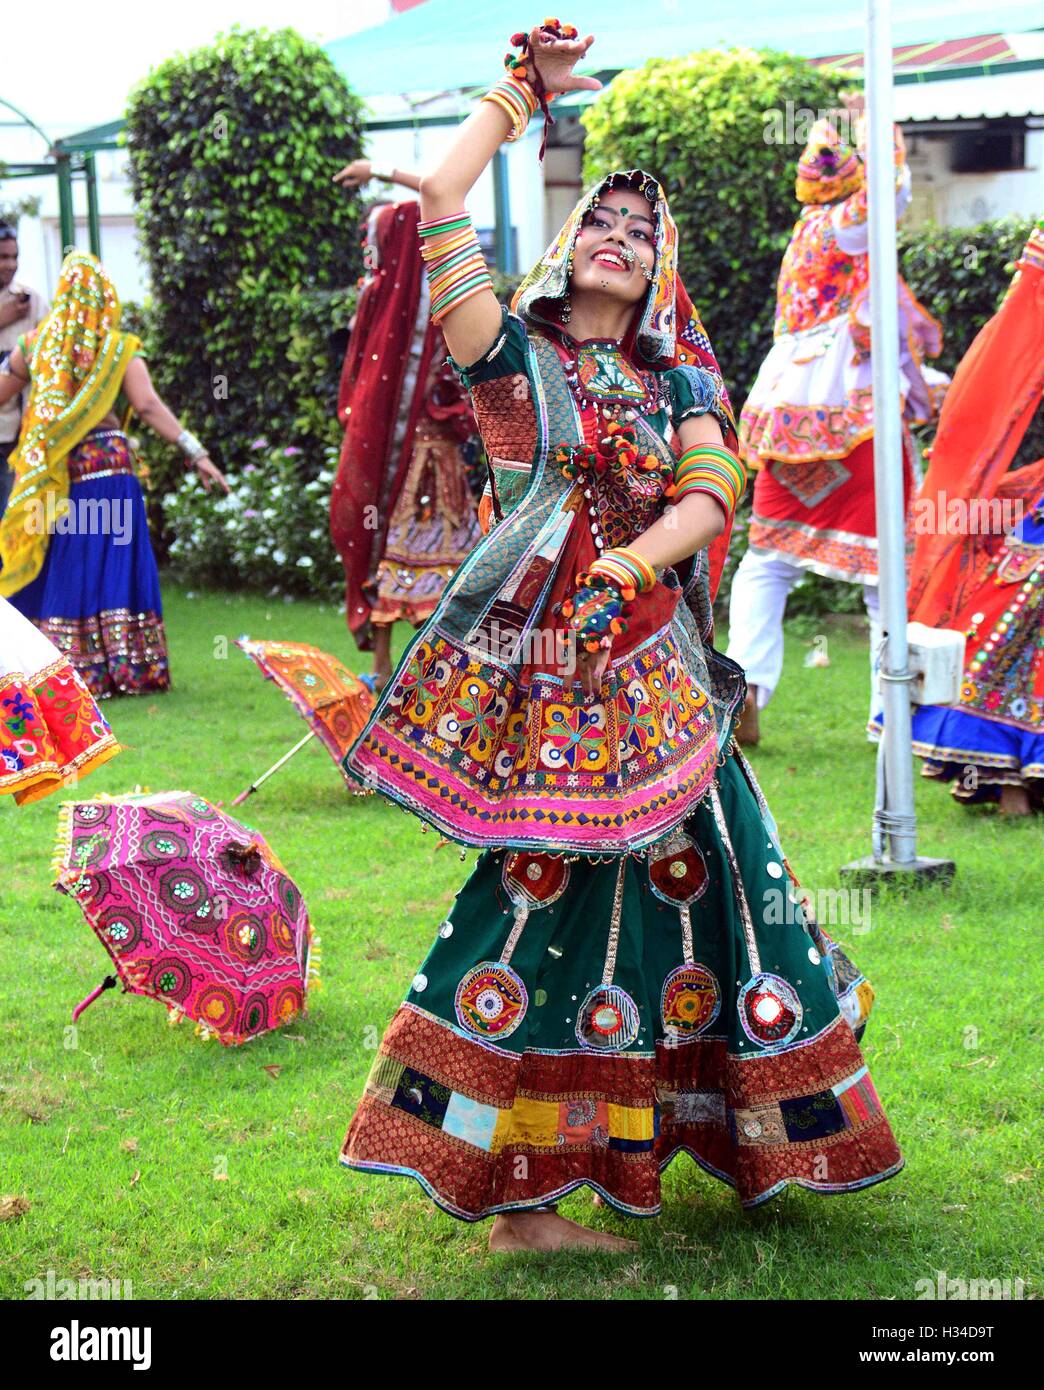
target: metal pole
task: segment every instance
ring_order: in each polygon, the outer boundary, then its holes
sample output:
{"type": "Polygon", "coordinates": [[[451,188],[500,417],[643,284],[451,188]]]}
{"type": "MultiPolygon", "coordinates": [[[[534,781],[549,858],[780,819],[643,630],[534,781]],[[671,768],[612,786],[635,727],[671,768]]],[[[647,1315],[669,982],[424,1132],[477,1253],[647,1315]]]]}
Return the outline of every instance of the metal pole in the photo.
{"type": "Polygon", "coordinates": [[[56,158],[56,171],[58,183],[61,253],[63,258],[67,251],[75,246],[75,228],[71,163],[68,156],[62,154],[56,158]]]}
{"type": "Polygon", "coordinates": [[[494,200],[495,208],[495,258],[497,271],[504,274],[512,272],[510,198],[506,158],[503,149],[499,149],[494,156],[493,167],[494,200]]]}
{"type": "Polygon", "coordinates": [[[89,151],[83,158],[86,186],[89,245],[92,253],[101,260],[101,235],[95,154],[89,151]]]}
{"type": "Polygon", "coordinates": [[[900,380],[892,88],[891,0],[867,0],[866,74],[868,218],[871,311],[872,377],[874,413],[874,467],[881,616],[885,642],[881,665],[885,783],[884,806],[877,811],[894,864],[912,864],[916,859],[916,823],[914,807],[907,631],[905,533],[900,380]]]}

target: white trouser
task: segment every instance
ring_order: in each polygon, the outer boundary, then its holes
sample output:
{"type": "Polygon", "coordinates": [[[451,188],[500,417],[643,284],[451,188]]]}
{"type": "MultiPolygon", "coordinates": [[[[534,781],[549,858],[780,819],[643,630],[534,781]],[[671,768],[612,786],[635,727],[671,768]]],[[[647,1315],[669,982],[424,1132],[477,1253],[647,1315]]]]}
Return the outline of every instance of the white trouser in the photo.
{"type": "MultiPolygon", "coordinates": [[[[784,649],[783,620],[790,589],[807,571],[795,564],[748,550],[743,557],[734,576],[729,605],[729,641],[727,655],[745,670],[748,684],[757,687],[757,706],[762,708],[768,703],[779,681],[783,665],[784,649]]],[[[879,623],[879,591],[877,585],[863,584],[864,601],[873,633],[879,623]]]]}

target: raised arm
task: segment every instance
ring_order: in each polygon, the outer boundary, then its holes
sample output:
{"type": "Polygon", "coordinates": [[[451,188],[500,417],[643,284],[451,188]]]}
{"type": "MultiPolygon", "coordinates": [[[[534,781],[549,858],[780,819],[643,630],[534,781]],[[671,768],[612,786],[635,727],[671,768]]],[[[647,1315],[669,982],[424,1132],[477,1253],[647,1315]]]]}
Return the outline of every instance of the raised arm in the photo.
{"type": "Polygon", "coordinates": [[[464,208],[467,196],[504,141],[520,137],[538,106],[538,91],[551,95],[579,89],[597,89],[601,85],[596,79],[573,76],[573,66],[585,56],[594,38],[555,38],[541,26],[530,31],[528,57],[491,90],[461,127],[439,165],[420,179],[421,230],[431,289],[433,318],[441,323],[449,350],[459,366],[469,367],[489,349],[501,327],[501,312],[469,218],[464,208]]]}
{"type": "Polygon", "coordinates": [[[415,173],[397,168],[381,169],[375,168],[370,160],[361,158],[351,162],[333,176],[333,181],[343,188],[351,190],[361,187],[375,179],[391,184],[397,184],[416,192],[420,189],[420,176],[415,173]]]}
{"type": "MultiPolygon", "coordinates": [[[[868,208],[868,188],[865,179],[862,187],[838,204],[832,214],[836,239],[842,250],[851,255],[866,253],[869,243],[868,208]]],[[[906,144],[901,128],[896,124],[893,129],[894,135],[895,191],[895,214],[897,219],[902,215],[911,198],[911,176],[906,160],[906,144]]],[[[864,110],[861,94],[845,95],[845,106],[857,117],[857,149],[865,166],[865,148],[866,136],[864,110]]]]}

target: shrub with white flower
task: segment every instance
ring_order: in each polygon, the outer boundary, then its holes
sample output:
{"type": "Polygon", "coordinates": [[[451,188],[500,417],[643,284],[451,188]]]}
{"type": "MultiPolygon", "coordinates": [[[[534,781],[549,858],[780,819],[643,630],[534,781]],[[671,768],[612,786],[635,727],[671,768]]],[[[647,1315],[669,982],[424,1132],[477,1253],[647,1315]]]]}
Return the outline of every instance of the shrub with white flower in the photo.
{"type": "Polygon", "coordinates": [[[305,452],[294,446],[275,446],[262,436],[250,444],[250,460],[239,470],[225,470],[231,491],[227,497],[217,492],[205,493],[193,474],[185,477],[176,490],[163,496],[164,518],[174,535],[169,554],[173,575],[183,583],[222,586],[247,586],[285,595],[306,595],[335,601],[343,595],[344,571],[329,536],[329,500],[338,460],[338,449],[327,447],[322,468],[310,477],[305,452]]]}

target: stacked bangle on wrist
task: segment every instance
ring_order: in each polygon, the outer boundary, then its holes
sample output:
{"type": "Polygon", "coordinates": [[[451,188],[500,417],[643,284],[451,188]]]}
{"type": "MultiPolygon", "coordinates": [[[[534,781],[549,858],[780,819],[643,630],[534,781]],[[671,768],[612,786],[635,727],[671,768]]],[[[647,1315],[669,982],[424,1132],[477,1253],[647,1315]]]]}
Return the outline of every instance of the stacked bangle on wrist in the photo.
{"type": "Polygon", "coordinates": [[[673,500],[676,504],[685,496],[695,492],[705,493],[715,498],[723,508],[727,518],[731,517],[745,488],[747,479],[746,470],[737,456],[723,447],[703,443],[684,452],[676,466],[674,480],[675,490],[673,500]]]}
{"type": "Polygon", "coordinates": [[[425,264],[429,282],[432,320],[437,324],[451,310],[475,295],[492,288],[492,280],[469,215],[463,211],[457,214],[417,224],[422,244],[421,254],[425,264]],[[435,237],[442,238],[437,244],[430,244],[435,237]]]}
{"type": "MultiPolygon", "coordinates": [[[[554,123],[548,104],[554,93],[548,92],[536,65],[528,33],[519,32],[511,36],[510,45],[519,50],[518,55],[510,52],[505,55],[505,77],[492,88],[483,99],[501,106],[511,121],[511,133],[507,136],[508,141],[515,141],[521,137],[538,108],[543,112],[545,124],[538,158],[543,161],[549,126],[554,123]]],[[[574,26],[561,24],[557,18],[546,18],[540,28],[540,34],[549,39],[575,39],[578,33],[574,26]]]]}
{"type": "Polygon", "coordinates": [[[507,142],[514,142],[524,134],[530,120],[538,108],[538,101],[535,93],[527,81],[510,71],[482,98],[483,102],[491,102],[502,108],[511,123],[511,130],[507,138],[507,142]]]}
{"type": "Polygon", "coordinates": [[[650,563],[630,548],[618,547],[601,553],[587,572],[588,576],[597,575],[606,578],[619,589],[623,598],[631,602],[638,593],[645,592],[654,587],[656,580],[655,571],[650,563]]]}
{"type": "Polygon", "coordinates": [[[185,456],[189,465],[194,465],[201,458],[207,456],[207,451],[204,445],[188,429],[183,429],[177,438],[175,443],[185,456]]]}
{"type": "Polygon", "coordinates": [[[375,168],[371,163],[370,170],[370,180],[376,179],[386,183],[395,183],[395,169],[389,169],[387,170],[375,168]]]}

